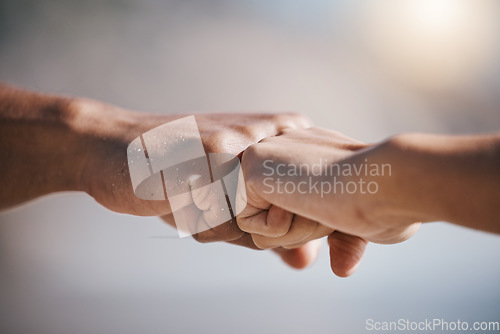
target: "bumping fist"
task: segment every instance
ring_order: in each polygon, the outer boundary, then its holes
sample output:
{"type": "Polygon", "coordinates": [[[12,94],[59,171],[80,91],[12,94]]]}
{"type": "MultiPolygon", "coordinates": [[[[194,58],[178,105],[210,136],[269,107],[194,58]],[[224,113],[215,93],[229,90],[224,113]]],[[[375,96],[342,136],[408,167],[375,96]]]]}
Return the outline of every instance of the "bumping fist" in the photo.
{"type": "MultiPolygon", "coordinates": [[[[328,182],[321,170],[313,173],[313,164],[324,170],[331,164],[350,156],[353,152],[363,149],[366,145],[335,132],[317,128],[308,129],[286,129],[278,136],[267,138],[249,147],[244,153],[242,159],[242,167],[246,184],[247,206],[237,217],[238,226],[243,231],[251,234],[254,242],[259,248],[271,248],[279,246],[290,248],[297,247],[309,241],[327,236],[330,247],[331,265],[335,274],[343,277],[351,275],[357,268],[367,245],[367,241],[353,232],[357,227],[351,229],[347,228],[354,220],[349,218],[341,224],[336,223],[342,213],[340,209],[333,211],[332,207],[339,208],[332,196],[319,194],[316,184],[328,182]],[[312,181],[314,188],[306,187],[312,181]]],[[[345,211],[351,208],[345,207],[345,211]]]]}

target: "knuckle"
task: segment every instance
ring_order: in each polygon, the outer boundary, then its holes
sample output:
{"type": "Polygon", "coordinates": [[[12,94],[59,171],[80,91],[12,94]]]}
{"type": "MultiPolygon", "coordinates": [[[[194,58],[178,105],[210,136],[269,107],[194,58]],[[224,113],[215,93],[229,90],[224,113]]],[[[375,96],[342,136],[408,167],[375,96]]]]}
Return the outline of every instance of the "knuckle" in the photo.
{"type": "Polygon", "coordinates": [[[259,143],[260,144],[264,143],[268,143],[276,141],[276,137],[274,136],[269,136],[271,137],[266,137],[260,140],[259,143]]]}
{"type": "Polygon", "coordinates": [[[261,124],[244,124],[246,125],[241,125],[237,127],[237,132],[249,138],[254,139],[258,137],[262,132],[262,128],[261,124]]]}
{"type": "Polygon", "coordinates": [[[283,135],[291,134],[297,131],[298,131],[300,130],[290,128],[286,128],[282,130],[281,133],[283,135]]]}
{"type": "Polygon", "coordinates": [[[222,130],[214,133],[210,136],[209,141],[209,145],[212,149],[209,151],[213,151],[217,152],[221,150],[225,147],[226,147],[230,140],[232,135],[230,131],[222,130]]]}
{"type": "Polygon", "coordinates": [[[288,112],[284,112],[286,113],[281,113],[273,114],[271,118],[271,120],[279,126],[282,126],[287,124],[296,116],[292,116],[292,114],[288,112]]]}
{"type": "Polygon", "coordinates": [[[302,114],[295,112],[285,112],[287,113],[277,114],[276,122],[282,126],[282,128],[304,128],[309,127],[311,126],[311,122],[307,117],[302,114]]]}

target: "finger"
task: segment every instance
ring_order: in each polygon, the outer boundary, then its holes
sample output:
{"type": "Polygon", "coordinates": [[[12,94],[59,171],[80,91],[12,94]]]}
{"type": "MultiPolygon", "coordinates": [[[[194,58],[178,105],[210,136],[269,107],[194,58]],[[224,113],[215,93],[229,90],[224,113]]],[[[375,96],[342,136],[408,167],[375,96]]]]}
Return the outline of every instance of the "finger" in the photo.
{"type": "Polygon", "coordinates": [[[330,259],[332,271],[339,277],[347,277],[353,274],[357,269],[362,258],[368,242],[365,240],[356,236],[345,234],[341,232],[335,231],[328,238],[328,243],[330,247],[330,259]]]}
{"type": "Polygon", "coordinates": [[[161,219],[169,225],[175,228],[176,227],[174,218],[172,213],[169,214],[160,216],[161,219]]]}
{"type": "Polygon", "coordinates": [[[295,215],[292,221],[291,226],[288,232],[282,236],[278,237],[271,237],[265,236],[258,234],[252,234],[253,241],[259,248],[264,249],[272,248],[289,245],[300,243],[302,243],[315,232],[319,225],[317,222],[313,221],[301,216],[295,215]]]}
{"type": "Polygon", "coordinates": [[[228,204],[228,199],[220,182],[216,182],[204,185],[200,182],[201,178],[190,180],[190,187],[192,199],[197,208],[203,211],[204,220],[208,225],[209,227],[213,228],[226,222],[232,219],[228,204]]]}
{"type": "MultiPolygon", "coordinates": [[[[248,234],[240,230],[237,225],[233,222],[228,222],[215,228],[193,235],[196,240],[203,243],[210,242],[225,241],[229,243],[253,249],[260,250],[254,243],[250,234],[248,234]]],[[[173,214],[169,214],[159,217],[164,221],[171,226],[176,227],[173,214]]]]}
{"type": "MultiPolygon", "coordinates": [[[[229,242],[237,240],[243,236],[246,232],[241,231],[236,224],[232,221],[228,221],[228,222],[192,235],[195,240],[202,243],[209,243],[214,242],[225,241],[229,242]]],[[[204,221],[204,216],[201,215],[199,225],[207,224],[204,221]]]]}
{"type": "Polygon", "coordinates": [[[234,220],[230,219],[222,224],[217,225],[213,227],[208,224],[205,218],[205,212],[200,211],[193,203],[191,205],[182,209],[177,211],[173,214],[164,215],[159,218],[186,234],[192,235],[195,240],[203,243],[234,240],[239,238],[245,233],[240,230],[234,220]]]}
{"type": "Polygon", "coordinates": [[[294,215],[290,212],[282,209],[276,206],[272,206],[267,210],[246,210],[246,213],[255,213],[252,215],[247,216],[244,214],[237,215],[237,223],[241,230],[250,233],[270,237],[279,237],[285,235],[291,227],[294,215]]]}
{"type": "Polygon", "coordinates": [[[243,232],[243,235],[237,239],[229,241],[227,242],[236,245],[245,247],[256,250],[260,250],[254,243],[252,238],[250,234],[246,233],[243,232]]]}
{"type": "Polygon", "coordinates": [[[304,239],[296,243],[292,243],[284,245],[282,245],[283,248],[290,249],[296,248],[300,247],[306,243],[313,240],[320,239],[331,234],[333,231],[332,229],[328,227],[318,223],[316,228],[313,233],[304,239]]]}
{"type": "Polygon", "coordinates": [[[321,245],[321,240],[315,240],[306,244],[299,248],[294,249],[290,249],[276,248],[272,250],[279,254],[283,261],[292,267],[296,269],[302,269],[314,262],[318,255],[321,245]]]}
{"type": "Polygon", "coordinates": [[[208,186],[202,183],[202,177],[198,178],[194,178],[189,181],[189,185],[191,193],[192,200],[199,209],[203,211],[209,209],[212,203],[215,199],[211,196],[211,192],[210,183],[208,186]]]}
{"type": "Polygon", "coordinates": [[[172,213],[166,215],[162,215],[160,218],[170,225],[174,227],[179,231],[189,234],[194,234],[201,230],[197,226],[203,212],[200,210],[192,203],[192,204],[176,211],[172,213]]]}

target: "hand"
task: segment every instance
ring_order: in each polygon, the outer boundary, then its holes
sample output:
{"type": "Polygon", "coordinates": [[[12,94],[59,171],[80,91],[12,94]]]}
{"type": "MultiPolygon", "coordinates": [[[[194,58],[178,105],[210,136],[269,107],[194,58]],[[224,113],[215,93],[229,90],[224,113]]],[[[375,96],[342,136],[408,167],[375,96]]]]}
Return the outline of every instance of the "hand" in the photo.
{"type": "MultiPolygon", "coordinates": [[[[0,83],[0,130],[1,157],[10,163],[1,165],[0,182],[5,190],[0,197],[0,210],[11,207],[50,193],[62,191],[86,191],[100,203],[114,211],[140,215],[167,215],[170,211],[169,201],[148,201],[137,198],[131,186],[127,161],[127,148],[130,142],[143,133],[164,123],[174,120],[176,116],[147,114],[128,111],[92,100],[44,95],[26,91],[0,83]]],[[[273,135],[287,127],[307,126],[308,122],[303,117],[288,114],[276,115],[264,115],[207,114],[198,116],[198,123],[206,152],[225,151],[236,155],[249,145],[269,135],[273,135]]],[[[316,255],[313,244],[293,251],[279,251],[282,258],[293,267],[304,267],[316,255]]],[[[253,242],[240,231],[235,223],[227,222],[223,237],[217,236],[212,239],[228,240],[252,247],[253,242]]],[[[206,242],[213,236],[201,236],[206,242]]]]}
{"type": "MultiPolygon", "coordinates": [[[[167,201],[147,201],[137,198],[133,193],[128,170],[126,153],[128,144],[139,135],[151,129],[183,116],[157,115],[131,112],[93,101],[84,100],[77,103],[78,113],[84,113],[89,117],[99,118],[97,130],[93,122],[95,133],[87,145],[88,159],[81,183],[91,185],[86,191],[103,205],[114,211],[140,215],[160,215],[165,222],[176,226],[167,201]]],[[[237,157],[249,146],[266,137],[273,136],[287,128],[302,128],[310,125],[308,120],[296,114],[199,114],[196,119],[206,153],[229,153],[237,157]]],[[[240,230],[235,222],[230,221],[193,235],[198,242],[225,241],[255,249],[258,249],[249,235],[240,230]]],[[[285,262],[296,268],[304,267],[313,261],[318,252],[319,244],[314,242],[292,250],[286,250],[279,247],[275,249],[285,262]]],[[[191,203],[184,211],[191,216],[193,222],[202,225],[207,224],[203,218],[204,211],[195,203],[191,203]]],[[[85,124],[79,126],[84,128],[85,124]]]]}
{"type": "MultiPolygon", "coordinates": [[[[247,149],[243,155],[242,164],[246,182],[248,209],[238,217],[238,224],[242,230],[252,234],[257,245],[273,245],[273,238],[299,240],[301,230],[306,241],[311,237],[320,237],[334,231],[329,238],[332,266],[334,272],[343,276],[351,274],[357,266],[366,246],[365,240],[382,243],[393,243],[405,240],[415,233],[419,225],[410,220],[402,224],[377,210],[377,201],[381,192],[385,192],[384,183],[390,176],[380,177],[369,175],[363,178],[347,172],[349,167],[359,166],[365,163],[365,154],[373,149],[369,146],[333,131],[316,128],[286,130],[279,136],[267,138],[247,149]],[[371,193],[366,189],[368,182],[372,185],[370,192],[375,188],[370,182],[377,182],[378,192],[371,193]],[[360,182],[365,188],[352,191],[352,183],[359,186],[360,182]],[[352,181],[350,192],[344,187],[352,181]]],[[[369,163],[380,164],[385,162],[372,153],[369,163]]]]}
{"type": "MultiPolygon", "coordinates": [[[[89,100],[78,100],[72,107],[76,116],[72,123],[78,132],[83,133],[85,138],[81,139],[80,150],[85,156],[85,166],[81,173],[80,184],[85,185],[85,190],[101,204],[114,211],[144,216],[162,215],[170,212],[170,207],[166,201],[153,201],[141,200],[134,195],[131,185],[127,162],[127,147],[132,140],[151,129],[184,116],[163,115],[140,113],[128,111],[112,106],[89,100]]],[[[241,154],[247,147],[266,137],[274,135],[286,128],[294,128],[305,127],[309,125],[309,121],[303,117],[295,114],[198,114],[196,119],[206,153],[229,153],[236,156],[241,154]]]]}

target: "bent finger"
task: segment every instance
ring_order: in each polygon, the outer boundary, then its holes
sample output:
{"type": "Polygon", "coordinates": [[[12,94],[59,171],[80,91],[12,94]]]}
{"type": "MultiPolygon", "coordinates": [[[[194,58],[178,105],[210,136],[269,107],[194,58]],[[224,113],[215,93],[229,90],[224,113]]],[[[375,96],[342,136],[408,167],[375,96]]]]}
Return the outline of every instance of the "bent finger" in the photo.
{"type": "Polygon", "coordinates": [[[256,210],[256,214],[246,217],[241,215],[237,216],[237,223],[240,229],[248,233],[257,234],[268,237],[279,237],[285,235],[290,230],[294,214],[277,206],[272,206],[267,210],[256,210]]]}
{"type": "Polygon", "coordinates": [[[290,266],[296,269],[302,269],[308,266],[313,263],[316,259],[319,253],[321,246],[321,240],[314,240],[298,248],[292,249],[276,248],[272,250],[281,256],[283,261],[290,266]]]}

